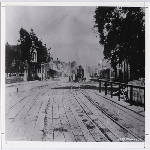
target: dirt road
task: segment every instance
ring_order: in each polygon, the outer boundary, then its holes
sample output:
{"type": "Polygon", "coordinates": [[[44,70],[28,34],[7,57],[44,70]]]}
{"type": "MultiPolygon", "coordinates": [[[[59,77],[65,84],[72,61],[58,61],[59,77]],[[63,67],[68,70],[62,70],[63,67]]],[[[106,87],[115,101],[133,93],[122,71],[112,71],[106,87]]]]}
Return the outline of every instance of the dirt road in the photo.
{"type": "Polygon", "coordinates": [[[94,86],[89,83],[75,83],[61,80],[57,80],[53,81],[49,80],[47,81],[41,81],[11,86],[7,86],[6,89],[5,123],[6,129],[5,136],[7,141],[48,141],[81,142],[87,142],[122,141],[144,141],[145,136],[145,117],[140,114],[102,97],[100,95],[96,89],[93,89],[94,86]]]}

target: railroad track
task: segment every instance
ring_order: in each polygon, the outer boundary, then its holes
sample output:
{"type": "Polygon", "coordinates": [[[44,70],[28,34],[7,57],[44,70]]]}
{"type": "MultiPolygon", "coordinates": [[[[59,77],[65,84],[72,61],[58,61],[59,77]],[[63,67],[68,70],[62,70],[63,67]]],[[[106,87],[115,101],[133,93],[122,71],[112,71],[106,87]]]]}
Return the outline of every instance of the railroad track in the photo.
{"type": "MultiPolygon", "coordinates": [[[[134,111],[134,110],[120,104],[110,99],[105,97],[98,94],[93,91],[92,93],[96,94],[100,100],[102,100],[108,105],[110,105],[116,108],[122,112],[122,113],[121,115],[126,118],[130,120],[132,123],[134,118],[135,119],[140,122],[143,123],[145,123],[145,116],[141,114],[136,111],[134,111]]],[[[85,96],[90,98],[90,96],[88,92],[84,91],[81,92],[85,95],[85,96]]],[[[94,101],[99,104],[99,103],[98,101],[93,99],[93,101],[94,101]]]]}
{"type": "MultiPolygon", "coordinates": [[[[92,105],[100,111],[106,116],[120,128],[121,128],[126,131],[129,135],[137,141],[143,142],[144,140],[140,137],[134,133],[130,130],[128,129],[117,121],[116,122],[115,118],[110,115],[109,116],[109,112],[108,114],[107,111],[94,102],[91,98],[86,95],[88,93],[84,94],[82,90],[81,92],[89,101],[92,105]]],[[[87,116],[95,125],[99,127],[99,128],[102,132],[107,138],[109,141],[113,141],[114,140],[110,138],[103,130],[100,126],[98,126],[98,124],[94,122],[92,118],[91,119],[90,115],[87,115],[87,116]]],[[[73,94],[76,100],[80,106],[81,106],[85,113],[86,113],[86,111],[81,104],[82,99],[81,101],[79,101],[80,97],[79,96],[78,97],[79,93],[75,95],[73,94]]],[[[111,133],[115,136],[113,132],[111,133]]],[[[106,125],[104,124],[103,124],[104,126],[106,125]]],[[[118,137],[117,137],[118,139],[120,138],[118,137]]]]}
{"type": "MultiPolygon", "coordinates": [[[[59,82],[50,83],[42,82],[45,83],[34,87],[34,91],[31,87],[32,92],[29,91],[22,95],[18,96],[16,102],[11,104],[9,108],[6,112],[8,114],[6,118],[9,121],[13,124],[9,125],[11,133],[11,139],[15,138],[20,135],[24,137],[29,137],[28,140],[34,140],[38,139],[43,140],[49,140],[47,136],[51,137],[52,142],[53,141],[58,140],[54,132],[57,134],[56,129],[53,133],[53,138],[50,134],[49,129],[52,128],[51,130],[55,129],[55,123],[59,127],[63,127],[61,133],[66,139],[65,141],[68,141],[67,137],[70,136],[72,141],[78,141],[77,137],[81,138],[80,140],[89,142],[93,141],[100,142],[108,141],[113,142],[113,141],[118,142],[118,138],[120,142],[120,138],[124,138],[133,139],[133,141],[143,142],[145,140],[141,136],[134,132],[137,128],[133,131],[131,131],[131,128],[127,128],[123,123],[127,121],[132,122],[136,121],[140,124],[144,124],[144,120],[140,120],[140,116],[142,118],[145,116],[141,115],[135,114],[135,112],[129,109],[127,109],[99,95],[95,96],[96,94],[93,90],[73,89],[68,89],[62,90],[63,84],[59,82]],[[121,115],[117,118],[122,117],[124,122],[119,122],[122,120],[116,120],[115,116],[111,115],[107,106],[115,108],[110,111],[118,110],[121,115]],[[44,123],[43,127],[40,131],[38,125],[40,122],[44,123]],[[37,138],[37,131],[43,132],[43,137],[39,136],[37,138]],[[10,110],[15,110],[15,116],[8,113],[10,110]],[[13,116],[13,120],[9,120],[8,115],[13,116]],[[50,117],[55,119],[50,122],[49,116],[50,117]],[[77,124],[78,129],[72,127],[77,124]],[[60,111],[57,111],[57,104],[58,106],[58,110],[60,105],[60,111]],[[61,116],[60,120],[56,117],[61,116]],[[82,130],[82,136],[80,131],[77,130],[82,130]],[[102,104],[106,104],[104,108],[102,104]],[[18,101],[19,96],[21,98],[18,101]],[[45,120],[46,117],[49,120],[45,120]],[[31,95],[33,91],[33,96],[31,95]],[[60,90],[56,90],[60,88],[60,90]],[[53,110],[55,107],[55,111],[53,110]],[[25,96],[28,95],[28,97],[25,96]]],[[[68,85],[66,82],[66,86],[68,85]]],[[[134,123],[131,125],[135,125],[134,123]]]]}
{"type": "MultiPolygon", "coordinates": [[[[119,104],[114,101],[113,101],[110,99],[100,95],[94,92],[92,93],[94,93],[101,98],[109,103],[111,102],[111,106],[112,105],[116,107],[118,107],[115,105],[118,105],[120,107],[121,105],[121,107],[133,112],[136,114],[137,114],[137,111],[135,111],[125,106],[119,104]]],[[[144,118],[145,118],[145,116],[141,114],[138,113],[138,115],[144,118]]],[[[127,112],[126,113],[130,115],[132,115],[127,112]]],[[[139,120],[137,117],[136,119],[140,121],[142,120],[139,120]]],[[[145,123],[145,121],[143,121],[141,122],[145,123]]],[[[134,117],[134,116],[133,115],[133,117],[134,117]]]]}

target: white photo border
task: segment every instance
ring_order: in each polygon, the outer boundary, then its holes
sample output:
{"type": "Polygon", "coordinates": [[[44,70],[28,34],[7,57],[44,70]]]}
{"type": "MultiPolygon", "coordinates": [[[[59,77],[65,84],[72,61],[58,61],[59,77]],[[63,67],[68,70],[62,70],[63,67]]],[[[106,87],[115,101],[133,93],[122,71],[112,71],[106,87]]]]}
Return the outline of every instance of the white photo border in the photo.
{"type": "Polygon", "coordinates": [[[148,98],[150,97],[150,80],[149,76],[150,72],[150,65],[149,38],[149,3],[147,2],[2,2],[1,5],[1,92],[1,107],[2,133],[2,148],[16,149],[17,148],[31,148],[29,149],[37,148],[35,149],[51,148],[55,149],[58,148],[65,149],[63,148],[75,149],[79,148],[82,149],[86,148],[90,149],[101,148],[146,148],[150,147],[150,145],[148,141],[150,141],[150,128],[149,111],[150,102],[148,102],[148,98]],[[145,116],[146,120],[145,125],[145,142],[92,142],[80,142],[82,143],[76,142],[48,142],[26,141],[20,142],[22,141],[6,141],[5,138],[5,6],[107,6],[136,7],[145,7],[145,15],[146,13],[145,20],[145,32],[146,38],[145,63],[145,82],[145,101],[146,99],[145,106],[145,116]]]}

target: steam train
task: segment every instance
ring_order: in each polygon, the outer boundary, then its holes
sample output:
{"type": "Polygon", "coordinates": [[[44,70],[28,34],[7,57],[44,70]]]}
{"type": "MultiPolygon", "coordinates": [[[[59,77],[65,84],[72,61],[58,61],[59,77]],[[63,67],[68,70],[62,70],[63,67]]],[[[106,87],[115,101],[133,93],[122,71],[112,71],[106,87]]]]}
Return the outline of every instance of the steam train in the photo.
{"type": "Polygon", "coordinates": [[[76,68],[75,72],[77,72],[72,74],[69,76],[69,81],[73,81],[78,82],[84,81],[87,79],[85,78],[84,77],[84,70],[81,65],[77,68],[76,68]]]}
{"type": "Polygon", "coordinates": [[[83,70],[82,66],[79,66],[77,69],[77,73],[75,79],[76,82],[79,82],[85,80],[84,75],[84,68],[83,70]]]}

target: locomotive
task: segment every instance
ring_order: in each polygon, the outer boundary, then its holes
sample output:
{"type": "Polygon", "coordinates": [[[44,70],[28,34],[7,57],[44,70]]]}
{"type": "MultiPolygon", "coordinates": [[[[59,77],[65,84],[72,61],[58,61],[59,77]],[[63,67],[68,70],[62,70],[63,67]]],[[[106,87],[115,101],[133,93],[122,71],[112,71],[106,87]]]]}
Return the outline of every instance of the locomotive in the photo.
{"type": "Polygon", "coordinates": [[[84,70],[81,65],[79,66],[78,66],[75,76],[75,82],[79,82],[87,80],[86,79],[84,76],[84,70]]]}
{"type": "Polygon", "coordinates": [[[75,69],[73,74],[72,72],[71,75],[69,77],[69,81],[73,81],[78,82],[84,81],[87,79],[85,78],[84,77],[84,70],[81,65],[79,66],[77,66],[79,67],[75,69]]]}
{"type": "Polygon", "coordinates": [[[82,81],[84,77],[84,70],[81,65],[77,68],[76,81],[78,82],[82,81]]]}

